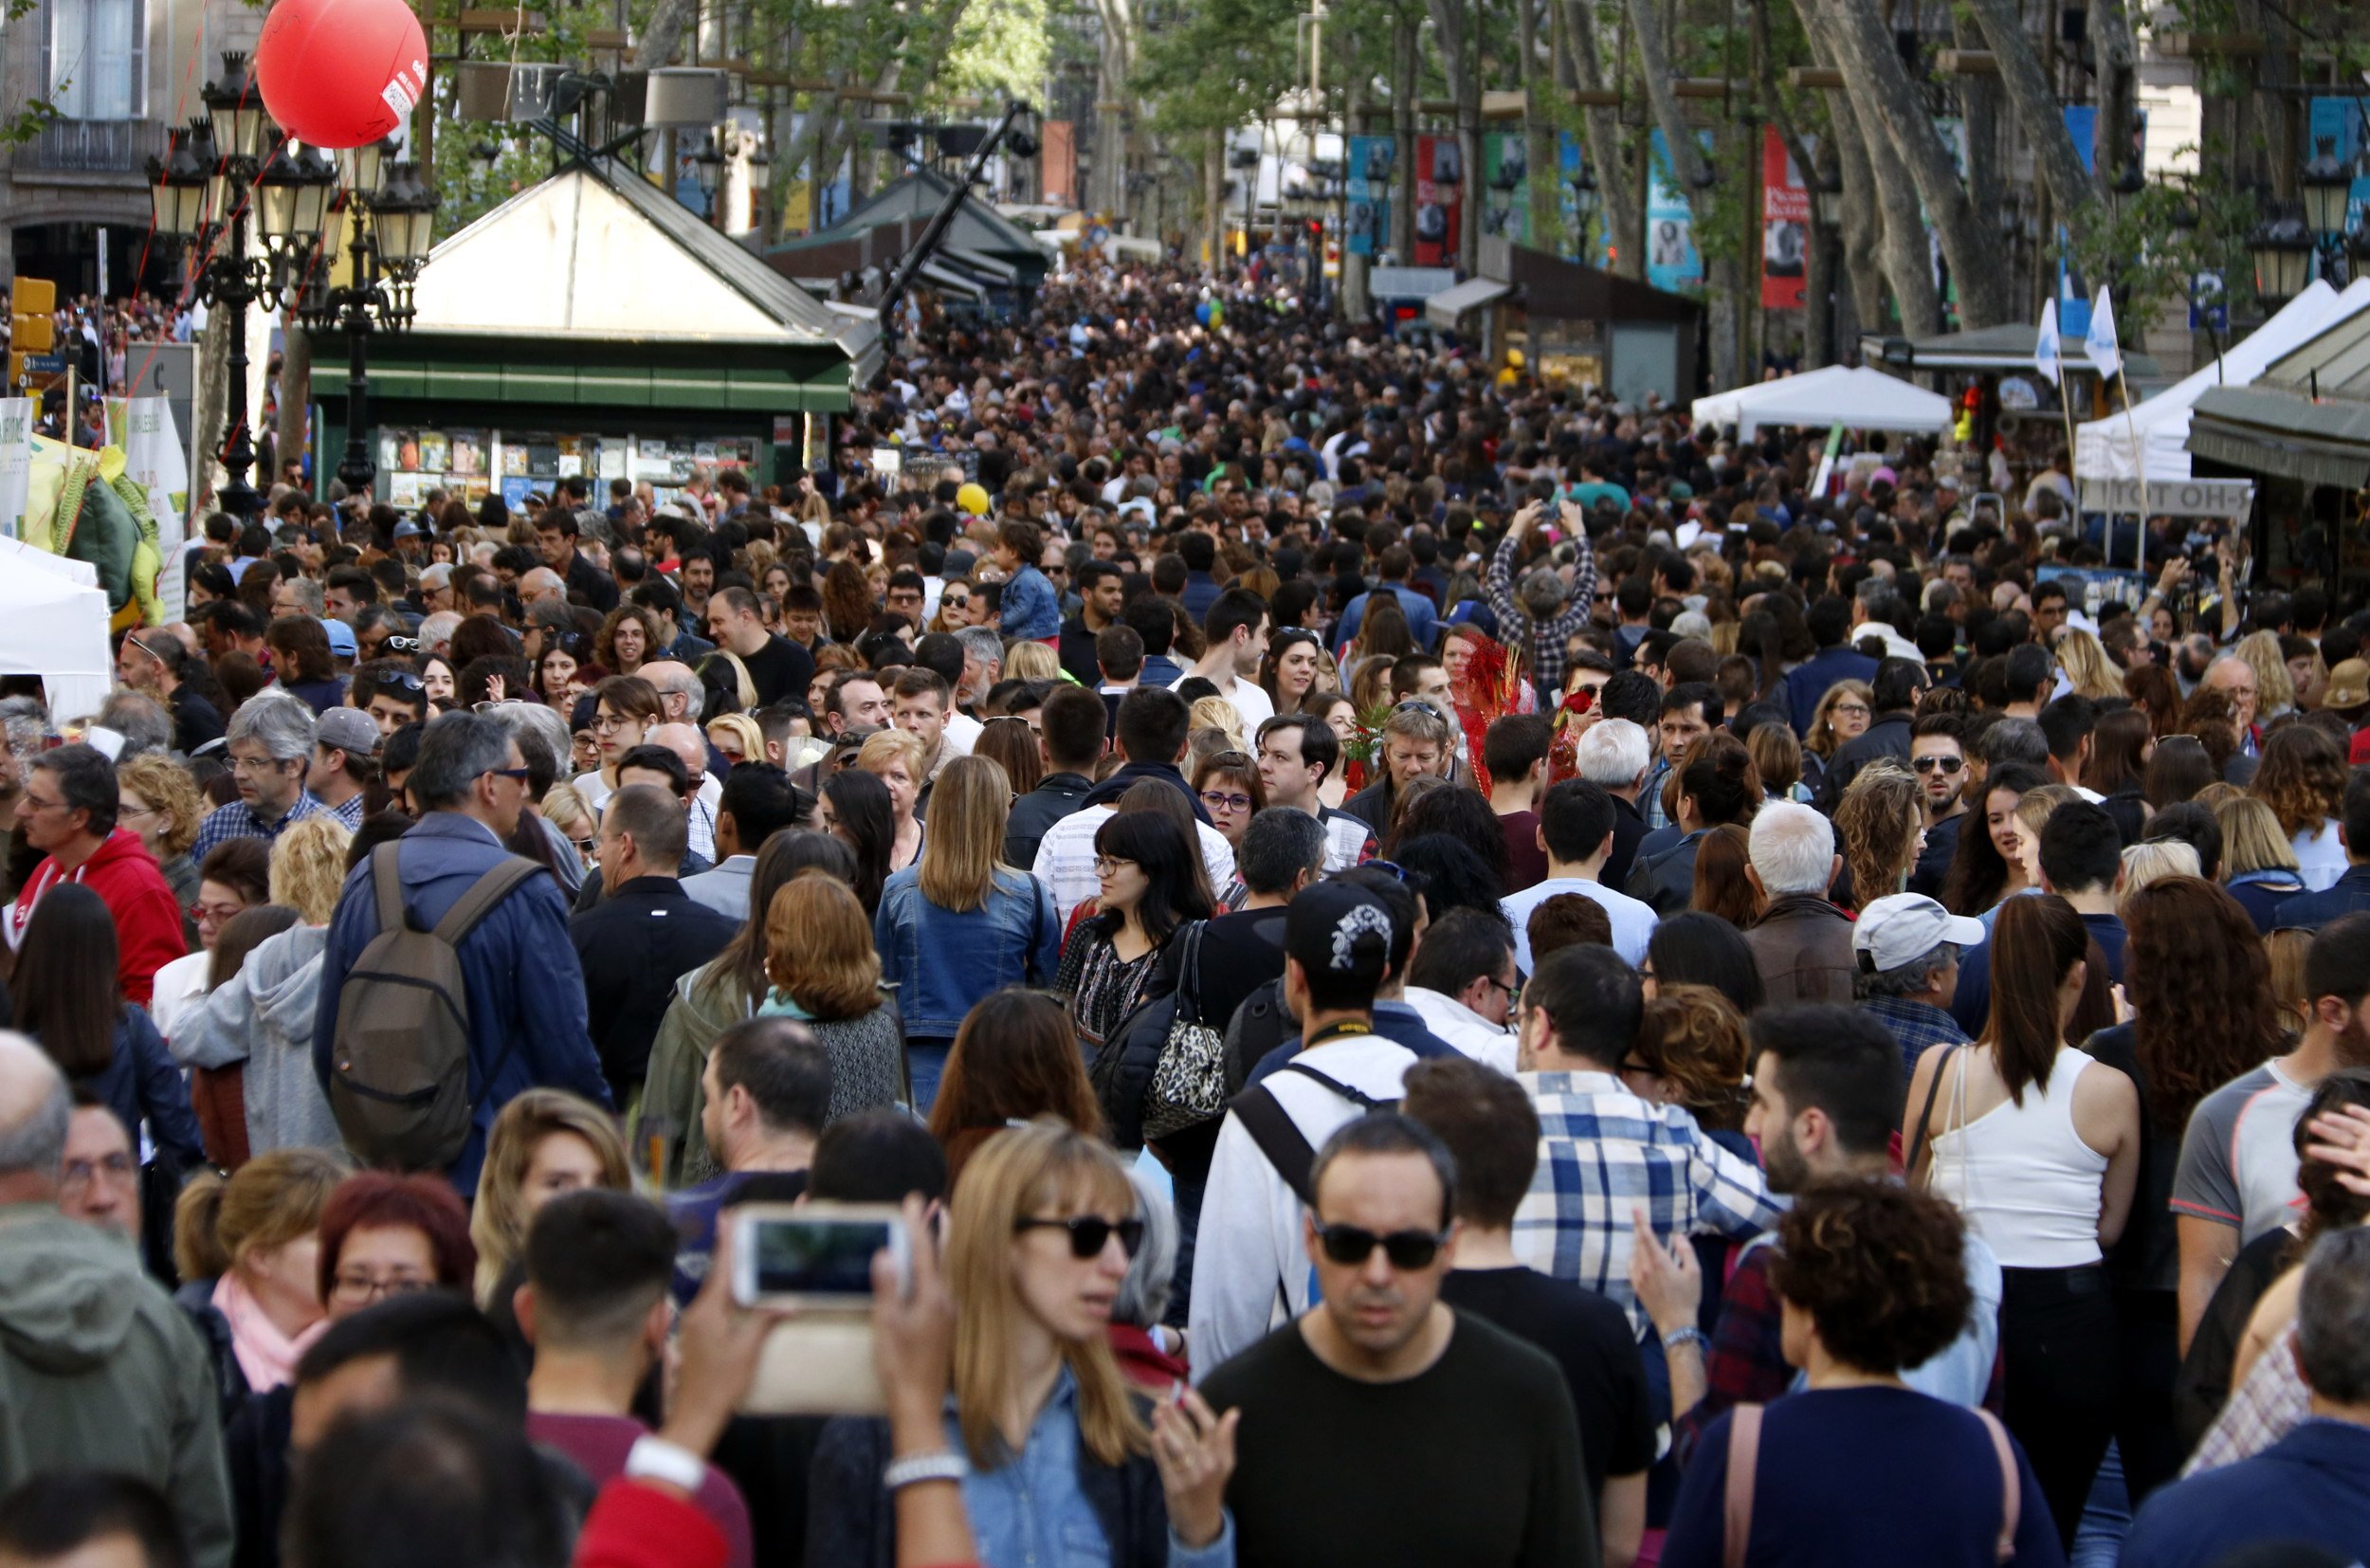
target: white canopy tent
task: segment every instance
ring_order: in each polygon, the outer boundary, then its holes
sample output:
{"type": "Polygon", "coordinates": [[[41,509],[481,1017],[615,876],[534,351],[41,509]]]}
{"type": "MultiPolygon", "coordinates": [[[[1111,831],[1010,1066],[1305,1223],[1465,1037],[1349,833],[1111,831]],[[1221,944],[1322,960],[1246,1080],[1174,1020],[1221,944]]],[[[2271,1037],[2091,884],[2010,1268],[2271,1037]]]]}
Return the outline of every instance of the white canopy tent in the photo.
{"type": "Polygon", "coordinates": [[[1691,411],[1697,424],[1736,425],[1740,439],[1751,439],[1762,426],[1814,428],[1837,426],[1857,429],[1938,433],[1951,428],[1955,412],[1949,399],[1868,367],[1830,366],[1781,379],[1751,385],[1696,399],[1691,411]]]}
{"type": "Polygon", "coordinates": [[[96,586],[96,570],[88,563],[57,556],[12,539],[0,538],[0,674],[31,674],[43,677],[52,716],[61,720],[94,715],[106,698],[113,677],[107,595],[96,586]]]}
{"type": "Polygon", "coordinates": [[[2370,306],[2370,279],[2360,279],[2341,293],[2318,279],[2249,337],[2232,346],[2218,358],[2125,413],[2120,411],[2076,427],[2075,475],[2078,481],[2131,481],[2140,478],[2132,436],[2138,434],[2150,485],[2193,478],[2192,460],[2187,446],[2194,404],[2208,391],[2218,386],[2246,386],[2258,379],[2269,366],[2298,346],[2370,306]]]}

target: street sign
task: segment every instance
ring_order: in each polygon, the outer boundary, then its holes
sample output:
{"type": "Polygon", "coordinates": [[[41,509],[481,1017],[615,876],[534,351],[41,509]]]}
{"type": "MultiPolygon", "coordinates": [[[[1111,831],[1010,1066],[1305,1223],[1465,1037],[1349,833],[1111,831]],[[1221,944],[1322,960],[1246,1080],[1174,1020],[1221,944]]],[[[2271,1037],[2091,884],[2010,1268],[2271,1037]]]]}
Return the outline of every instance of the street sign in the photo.
{"type": "MultiPolygon", "coordinates": [[[[2152,516],[2231,518],[2244,516],[2252,501],[2255,487],[2251,480],[2190,479],[2174,481],[2151,481],[2146,487],[2146,512],[2152,516]]],[[[2141,510],[2141,487],[2136,480],[2106,481],[2085,478],[2078,486],[2082,510],[2134,514],[2141,510]]]]}
{"type": "Polygon", "coordinates": [[[65,373],[67,366],[66,355],[62,354],[40,354],[24,356],[25,373],[31,375],[60,375],[65,373]]]}

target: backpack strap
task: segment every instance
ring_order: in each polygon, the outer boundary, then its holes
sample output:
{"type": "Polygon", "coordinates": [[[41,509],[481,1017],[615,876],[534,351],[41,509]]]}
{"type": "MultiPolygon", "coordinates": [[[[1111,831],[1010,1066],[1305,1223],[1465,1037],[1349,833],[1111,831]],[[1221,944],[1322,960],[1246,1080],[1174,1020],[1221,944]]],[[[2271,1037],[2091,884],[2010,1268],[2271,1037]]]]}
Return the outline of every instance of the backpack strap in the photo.
{"type": "Polygon", "coordinates": [[[1340,1097],[1368,1111],[1395,1108],[1400,1102],[1395,1099],[1389,1100],[1377,1099],[1341,1083],[1318,1069],[1295,1061],[1286,1064],[1281,1070],[1298,1073],[1319,1084],[1340,1097]]]}
{"type": "Polygon", "coordinates": [[[1231,1106],[1262,1153],[1304,1204],[1314,1204],[1309,1179],[1316,1152],[1269,1089],[1263,1084],[1248,1089],[1232,1101],[1231,1106]]]}
{"type": "Polygon", "coordinates": [[[433,936],[449,945],[457,947],[469,932],[487,916],[500,901],[542,867],[523,857],[510,856],[482,874],[475,884],[451,906],[434,929],[433,936]]]}
{"type": "Polygon", "coordinates": [[[1987,1410],[1977,1408],[1974,1412],[1986,1427],[2001,1473],[2002,1496],[2002,1521],[1996,1546],[1997,1559],[2004,1564],[2015,1556],[2015,1539],[2020,1518],[2020,1477],[2014,1452],[2000,1420],[1987,1410]]]}
{"type": "Polygon", "coordinates": [[[1903,1170],[1905,1177],[1912,1177],[1923,1148],[1927,1140],[1931,1113],[1937,1099],[1940,1085],[1960,1046],[1953,1043],[1939,1060],[1918,1118],[1910,1129],[1911,1137],[1905,1154],[1903,1170]]]}
{"type": "Polygon", "coordinates": [[[1749,1546],[1763,1406],[1745,1402],[1733,1407],[1730,1414],[1724,1504],[1723,1568],[1744,1568],[1749,1546]]]}
{"type": "Polygon", "coordinates": [[[383,932],[400,929],[406,921],[398,866],[399,841],[391,840],[374,849],[372,856],[372,878],[377,910],[379,930],[383,932]]]}

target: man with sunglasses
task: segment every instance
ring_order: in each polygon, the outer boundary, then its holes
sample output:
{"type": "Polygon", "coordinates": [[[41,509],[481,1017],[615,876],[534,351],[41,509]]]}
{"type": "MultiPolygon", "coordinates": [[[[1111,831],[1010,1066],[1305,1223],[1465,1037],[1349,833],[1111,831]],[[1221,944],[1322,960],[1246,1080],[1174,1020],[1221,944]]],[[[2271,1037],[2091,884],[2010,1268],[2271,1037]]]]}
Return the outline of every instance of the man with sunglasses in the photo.
{"type": "MultiPolygon", "coordinates": [[[[1209,1376],[1201,1390],[1213,1411],[1240,1410],[1236,1463],[1226,1490],[1241,1563],[1354,1568],[1380,1562],[1567,1565],[1598,1560],[1578,1425],[1561,1370],[1542,1351],[1441,1300],[1459,1240],[1455,1162],[1434,1134],[1407,1117],[1385,1111],[1359,1117],[1330,1134],[1311,1168],[1309,1203],[1297,1214],[1297,1254],[1318,1280],[1322,1300],[1209,1376]]],[[[1197,1331],[1190,1337],[1196,1365],[1214,1360],[1197,1331]]]]}
{"type": "Polygon", "coordinates": [[[1908,763],[1920,781],[1925,835],[1924,847],[1912,872],[1907,890],[1933,896],[1939,895],[1958,848],[1962,824],[1969,811],[1964,791],[1968,781],[1960,716],[1938,712],[1917,720],[1912,726],[1908,763]]]}
{"type": "MultiPolygon", "coordinates": [[[[1419,1053],[1376,1030],[1375,1002],[1413,941],[1412,923],[1383,894],[1350,881],[1336,878],[1304,888],[1286,905],[1281,1001],[1301,1030],[1268,1056],[1282,1062],[1236,1101],[1222,1123],[1201,1210],[1190,1300],[1189,1335],[1194,1363],[1208,1368],[1255,1342],[1277,1322],[1304,1309],[1313,1298],[1313,1283],[1301,1255],[1299,1207],[1309,1199],[1311,1150],[1362,1110],[1396,1102],[1401,1078],[1419,1053]]],[[[1431,1054],[1453,1050],[1432,1040],[1431,1054]]]]}

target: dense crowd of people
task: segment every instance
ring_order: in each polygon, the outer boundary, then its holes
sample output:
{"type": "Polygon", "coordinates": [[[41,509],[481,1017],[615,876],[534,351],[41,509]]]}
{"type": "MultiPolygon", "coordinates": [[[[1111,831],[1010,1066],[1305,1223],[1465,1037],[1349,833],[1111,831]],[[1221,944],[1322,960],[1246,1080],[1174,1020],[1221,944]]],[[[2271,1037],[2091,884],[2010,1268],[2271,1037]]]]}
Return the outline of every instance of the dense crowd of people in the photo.
{"type": "Polygon", "coordinates": [[[1143,269],[1067,274],[1010,323],[938,319],[834,427],[833,463],[779,486],[703,468],[678,493],[570,478],[517,511],[435,493],[416,511],[277,484],[259,518],[209,517],[186,561],[187,619],[119,636],[117,687],[96,714],[53,712],[35,679],[0,681],[8,972],[0,1070],[0,1563],[192,1565],[1282,1564],[2353,1562],[2370,1546],[2370,612],[2317,585],[2261,581],[2231,537],[2158,520],[2150,577],[2115,589],[2053,468],[1910,443],[1815,494],[1816,443],[1724,431],[1432,346],[1309,321],[1257,286],[1143,269]],[[734,1210],[803,1201],[901,1205],[908,1262],[878,1258],[864,1336],[738,1298],[734,1210]],[[783,1395],[854,1378],[853,1403],[783,1395]]]}

